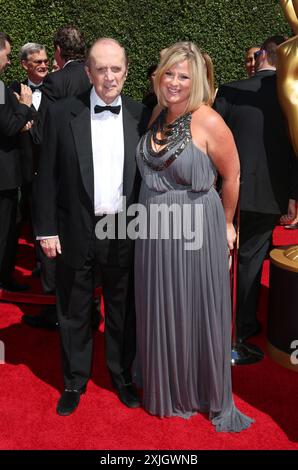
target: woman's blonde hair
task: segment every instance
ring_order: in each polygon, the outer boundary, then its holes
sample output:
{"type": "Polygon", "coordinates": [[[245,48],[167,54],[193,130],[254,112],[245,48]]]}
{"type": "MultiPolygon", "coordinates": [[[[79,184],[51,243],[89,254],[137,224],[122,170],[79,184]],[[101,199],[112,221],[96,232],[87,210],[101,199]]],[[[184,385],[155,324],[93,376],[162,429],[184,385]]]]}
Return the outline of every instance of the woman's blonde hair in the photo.
{"type": "Polygon", "coordinates": [[[177,63],[187,60],[189,65],[189,69],[191,81],[191,86],[189,99],[184,113],[193,112],[203,103],[209,103],[211,98],[210,88],[207,78],[206,67],[204,59],[198,47],[193,42],[177,42],[166,49],[162,56],[155,75],[155,92],[157,96],[159,105],[165,108],[167,105],[160,88],[160,83],[164,73],[177,63]]]}
{"type": "Polygon", "coordinates": [[[212,106],[215,96],[216,92],[214,74],[214,67],[213,62],[211,58],[207,53],[203,52],[202,55],[205,62],[207,76],[207,80],[209,84],[210,92],[210,98],[207,104],[211,105],[212,106]]]}

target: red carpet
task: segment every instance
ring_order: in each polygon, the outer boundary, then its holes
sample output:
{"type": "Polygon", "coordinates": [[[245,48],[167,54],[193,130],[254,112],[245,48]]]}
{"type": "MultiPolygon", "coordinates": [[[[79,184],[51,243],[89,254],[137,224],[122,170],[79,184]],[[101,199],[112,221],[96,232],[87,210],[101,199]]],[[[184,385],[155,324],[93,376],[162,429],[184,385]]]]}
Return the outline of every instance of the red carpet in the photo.
{"type": "MultiPolygon", "coordinates": [[[[120,403],[111,388],[103,356],[103,336],[101,332],[96,332],[93,370],[86,394],[82,396],[80,405],[75,414],[68,417],[59,417],[54,410],[63,386],[61,377],[59,339],[58,333],[33,329],[21,323],[21,316],[25,313],[39,312],[40,307],[35,305],[0,303],[0,337],[5,346],[5,363],[0,365],[0,412],[1,416],[0,437],[0,449],[121,449],[146,449],[150,450],[193,449],[298,449],[298,409],[297,404],[298,374],[283,368],[275,363],[267,356],[258,364],[233,368],[233,388],[235,401],[240,410],[254,418],[256,422],[251,428],[239,434],[216,433],[206,416],[199,414],[186,421],[179,418],[161,419],[149,415],[141,409],[129,410],[120,403]]],[[[38,280],[31,280],[29,276],[33,265],[33,247],[24,241],[20,248],[18,279],[30,282],[36,291],[40,289],[38,280]]],[[[268,274],[269,262],[265,261],[262,280],[263,286],[259,310],[264,332],[252,341],[266,350],[266,309],[268,293],[268,274]]],[[[298,230],[288,231],[278,227],[274,235],[274,245],[298,244],[298,230]]]]}

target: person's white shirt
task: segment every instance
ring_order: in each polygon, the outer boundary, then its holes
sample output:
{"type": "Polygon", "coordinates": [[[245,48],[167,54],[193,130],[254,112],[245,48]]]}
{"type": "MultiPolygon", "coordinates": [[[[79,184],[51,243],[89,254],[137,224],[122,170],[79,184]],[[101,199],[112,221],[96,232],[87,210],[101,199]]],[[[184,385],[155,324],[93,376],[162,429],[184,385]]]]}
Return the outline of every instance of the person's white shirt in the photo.
{"type": "MultiPolygon", "coordinates": [[[[42,91],[38,89],[36,89],[32,94],[32,103],[35,109],[38,111],[41,102],[42,96],[42,91]]],[[[28,86],[31,87],[31,86],[35,87],[39,87],[41,86],[43,82],[37,83],[39,84],[33,83],[29,78],[28,80],[28,86]]]]}
{"type": "Polygon", "coordinates": [[[123,120],[121,95],[119,96],[111,103],[108,106],[120,106],[120,110],[119,114],[115,114],[110,111],[104,111],[100,113],[95,113],[94,109],[96,105],[105,106],[107,105],[97,94],[93,86],[91,91],[90,98],[91,128],[92,145],[94,178],[94,207],[95,215],[112,214],[120,212],[122,208],[123,184],[124,148],[123,120]]]}

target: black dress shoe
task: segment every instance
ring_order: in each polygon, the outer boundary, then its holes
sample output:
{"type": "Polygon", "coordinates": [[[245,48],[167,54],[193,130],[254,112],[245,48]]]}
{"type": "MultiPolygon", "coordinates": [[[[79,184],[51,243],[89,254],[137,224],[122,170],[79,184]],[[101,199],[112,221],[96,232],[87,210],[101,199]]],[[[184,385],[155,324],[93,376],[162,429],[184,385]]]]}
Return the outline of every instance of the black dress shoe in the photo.
{"type": "Polygon", "coordinates": [[[29,285],[25,284],[21,284],[19,283],[13,279],[10,280],[2,283],[0,283],[0,288],[9,292],[20,292],[28,290],[30,287],[29,285]]]}
{"type": "Polygon", "coordinates": [[[128,384],[117,387],[116,390],[117,394],[121,402],[126,406],[130,408],[137,408],[141,406],[141,404],[138,397],[136,392],[132,384],[128,384]]]}
{"type": "Polygon", "coordinates": [[[38,328],[42,328],[50,330],[55,330],[59,328],[59,324],[58,321],[54,322],[55,321],[51,321],[43,315],[30,315],[26,314],[22,316],[22,321],[28,325],[32,327],[38,328]]]}
{"type": "Polygon", "coordinates": [[[81,394],[85,393],[86,387],[83,388],[79,390],[75,390],[65,389],[60,398],[58,402],[56,412],[61,416],[66,416],[74,412],[77,407],[78,407],[80,400],[80,398],[81,394]]]}
{"type": "Polygon", "coordinates": [[[261,356],[263,359],[264,355],[264,354],[262,350],[257,346],[253,344],[249,343],[245,341],[241,341],[240,343],[243,347],[244,348],[249,352],[253,354],[261,356]]]}
{"type": "Polygon", "coordinates": [[[236,343],[232,346],[231,359],[231,365],[247,365],[256,363],[262,360],[264,356],[263,351],[257,346],[253,344],[249,343],[245,341],[240,342],[236,343]]]}

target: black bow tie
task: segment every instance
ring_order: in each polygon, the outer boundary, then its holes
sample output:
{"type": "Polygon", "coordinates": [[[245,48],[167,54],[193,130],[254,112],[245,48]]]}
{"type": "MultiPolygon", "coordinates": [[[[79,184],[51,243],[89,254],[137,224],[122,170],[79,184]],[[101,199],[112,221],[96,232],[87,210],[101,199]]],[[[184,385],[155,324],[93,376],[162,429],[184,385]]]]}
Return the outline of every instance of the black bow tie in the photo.
{"type": "Polygon", "coordinates": [[[41,85],[39,86],[30,85],[29,87],[31,88],[33,94],[36,90],[40,90],[41,89],[41,85]]]}
{"type": "Polygon", "coordinates": [[[94,110],[95,113],[100,113],[106,111],[110,111],[111,113],[118,114],[120,113],[121,106],[120,105],[116,106],[105,106],[95,105],[94,110]]]}

